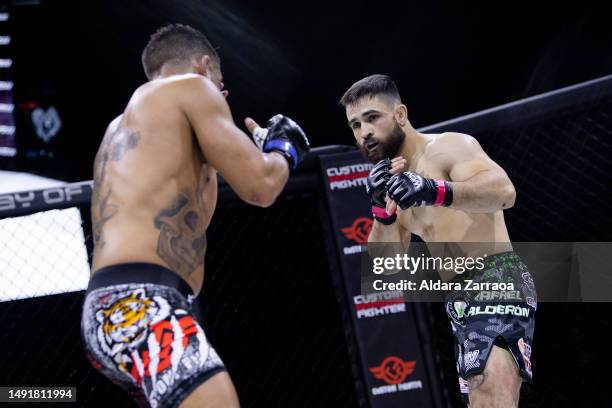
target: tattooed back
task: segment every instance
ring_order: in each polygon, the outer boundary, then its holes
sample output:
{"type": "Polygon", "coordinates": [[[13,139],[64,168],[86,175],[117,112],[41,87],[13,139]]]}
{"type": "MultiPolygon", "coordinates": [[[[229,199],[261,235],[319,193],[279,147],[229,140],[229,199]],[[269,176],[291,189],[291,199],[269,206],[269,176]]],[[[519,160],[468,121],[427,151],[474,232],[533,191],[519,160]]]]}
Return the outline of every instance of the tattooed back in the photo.
{"type": "Polygon", "coordinates": [[[181,105],[181,97],[193,76],[181,75],[149,82],[135,91],[124,112],[109,125],[96,156],[94,167],[95,188],[92,198],[92,214],[94,237],[93,271],[109,265],[131,262],[147,262],[163,265],[176,272],[191,285],[195,293],[199,292],[203,279],[203,265],[206,246],[206,231],[215,208],[217,192],[216,171],[207,163],[181,105]]]}

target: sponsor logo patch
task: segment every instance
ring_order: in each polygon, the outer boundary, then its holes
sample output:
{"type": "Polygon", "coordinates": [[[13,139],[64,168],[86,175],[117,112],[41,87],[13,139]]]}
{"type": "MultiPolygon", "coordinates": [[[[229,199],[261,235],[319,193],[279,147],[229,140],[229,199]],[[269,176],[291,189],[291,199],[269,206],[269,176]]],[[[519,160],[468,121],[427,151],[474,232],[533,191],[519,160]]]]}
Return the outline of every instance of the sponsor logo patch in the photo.
{"type": "Polygon", "coordinates": [[[452,321],[458,325],[465,326],[466,322],[466,311],[469,307],[469,303],[467,298],[461,295],[457,295],[448,301],[446,306],[447,312],[452,321]]]}

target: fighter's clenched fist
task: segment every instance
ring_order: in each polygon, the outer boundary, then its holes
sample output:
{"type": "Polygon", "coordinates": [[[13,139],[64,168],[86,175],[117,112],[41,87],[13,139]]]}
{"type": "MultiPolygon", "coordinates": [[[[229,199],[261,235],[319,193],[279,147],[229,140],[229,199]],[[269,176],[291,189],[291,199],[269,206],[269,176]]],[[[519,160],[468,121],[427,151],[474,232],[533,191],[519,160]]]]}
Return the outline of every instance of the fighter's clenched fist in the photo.
{"type": "Polygon", "coordinates": [[[395,212],[390,214],[385,210],[386,204],[386,185],[391,177],[391,163],[390,159],[383,159],[376,164],[371,170],[367,178],[366,187],[366,193],[370,196],[372,207],[372,211],[374,219],[386,225],[389,225],[396,221],[396,216],[395,212]]]}
{"type": "Polygon", "coordinates": [[[281,114],[277,114],[268,121],[266,129],[259,127],[255,121],[249,118],[244,121],[246,125],[252,133],[255,143],[262,151],[267,153],[275,151],[281,153],[287,160],[291,169],[295,169],[299,163],[303,160],[304,155],[310,150],[309,142],[305,133],[297,123],[288,117],[281,114]]]}
{"type": "Polygon", "coordinates": [[[404,209],[414,206],[430,205],[441,206],[451,206],[453,196],[451,186],[448,181],[425,178],[417,173],[409,171],[397,174],[390,178],[386,185],[389,197],[398,204],[400,208],[404,209]]]}

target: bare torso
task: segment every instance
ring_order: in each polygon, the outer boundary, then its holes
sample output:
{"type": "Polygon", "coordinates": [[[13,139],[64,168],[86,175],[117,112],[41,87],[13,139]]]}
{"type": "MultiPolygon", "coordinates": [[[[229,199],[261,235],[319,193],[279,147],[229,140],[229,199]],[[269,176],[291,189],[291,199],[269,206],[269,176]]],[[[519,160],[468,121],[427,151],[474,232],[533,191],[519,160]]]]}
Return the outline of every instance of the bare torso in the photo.
{"type": "MultiPolygon", "coordinates": [[[[398,209],[398,220],[401,226],[409,232],[418,236],[427,243],[440,242],[453,243],[455,247],[453,253],[458,256],[480,256],[484,253],[491,254],[511,250],[510,240],[504,220],[503,211],[498,211],[491,213],[470,213],[445,207],[423,206],[421,207],[412,207],[405,210],[398,209]],[[476,245],[469,243],[484,243],[476,245]]],[[[450,180],[450,175],[442,169],[435,157],[440,154],[440,149],[436,145],[439,135],[425,135],[428,140],[422,152],[417,152],[414,159],[406,158],[410,163],[409,171],[416,172],[427,178],[450,180]]],[[[433,253],[443,246],[427,245],[434,256],[442,256],[443,254],[433,253]]]]}
{"type": "Polygon", "coordinates": [[[92,199],[92,214],[94,229],[93,273],[103,267],[119,263],[146,262],[164,266],[179,274],[198,294],[203,281],[206,244],[206,231],[216,206],[217,194],[216,171],[206,163],[188,120],[176,102],[177,84],[183,77],[173,77],[144,84],[134,93],[123,114],[110,124],[97,154],[94,167],[94,193],[92,199]]]}

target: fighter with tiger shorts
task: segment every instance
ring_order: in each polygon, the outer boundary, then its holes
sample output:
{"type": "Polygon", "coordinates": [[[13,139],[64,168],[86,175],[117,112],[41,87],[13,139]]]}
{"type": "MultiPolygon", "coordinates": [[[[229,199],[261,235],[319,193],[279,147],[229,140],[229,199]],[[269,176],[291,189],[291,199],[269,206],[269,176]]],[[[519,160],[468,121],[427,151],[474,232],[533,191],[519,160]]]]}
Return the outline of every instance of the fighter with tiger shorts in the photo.
{"type": "Polygon", "coordinates": [[[128,391],[137,401],[146,406],[145,400],[153,407],[178,406],[195,387],[217,373],[225,370],[223,363],[207,339],[203,329],[198,323],[191,309],[193,297],[191,289],[178,275],[159,265],[140,263],[132,263],[107,267],[97,271],[90,282],[83,310],[82,334],[87,356],[92,364],[108,378],[128,391]]]}
{"type": "Polygon", "coordinates": [[[243,202],[262,207],[270,206],[284,188],[291,170],[295,169],[309,150],[309,143],[302,129],[292,119],[276,114],[263,129],[248,117],[244,123],[253,136],[253,140],[235,125],[227,102],[219,56],[204,34],[188,26],[174,24],[162,28],[153,34],[142,55],[143,66],[149,81],[136,89],[122,114],[110,123],[103,138],[94,163],[94,189],[92,195],[92,216],[94,247],[91,278],[84,303],[81,326],[84,348],[93,365],[111,380],[130,392],[141,404],[162,407],[232,408],[240,406],[236,390],[218,355],[209,343],[203,329],[194,317],[191,301],[201,290],[204,278],[204,261],[207,245],[206,232],[216,209],[218,172],[243,202]]]}

